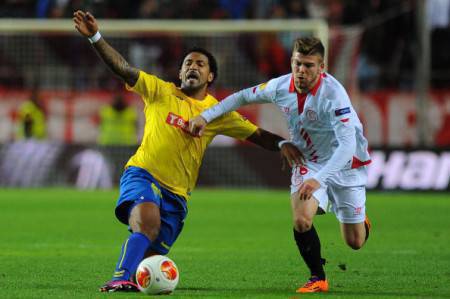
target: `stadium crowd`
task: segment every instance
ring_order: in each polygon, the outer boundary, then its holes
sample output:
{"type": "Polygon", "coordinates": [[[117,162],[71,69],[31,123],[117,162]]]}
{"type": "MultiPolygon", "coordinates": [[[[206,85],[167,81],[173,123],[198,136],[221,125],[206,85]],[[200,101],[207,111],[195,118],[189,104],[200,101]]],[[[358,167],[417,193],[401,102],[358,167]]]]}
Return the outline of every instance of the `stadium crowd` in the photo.
{"type": "MultiPolygon", "coordinates": [[[[0,17],[17,18],[71,18],[73,12],[79,9],[88,10],[100,18],[127,19],[278,19],[301,18],[325,18],[330,26],[332,35],[339,32],[346,26],[359,26],[362,30],[357,66],[358,87],[363,91],[394,88],[408,90],[413,89],[418,45],[416,16],[418,0],[372,0],[368,1],[348,0],[186,0],[182,1],[170,0],[142,0],[130,1],[108,0],[3,0],[0,5],[0,17]]],[[[431,54],[432,59],[431,86],[435,88],[448,88],[450,80],[450,28],[449,24],[450,8],[450,0],[427,0],[432,45],[431,54]]],[[[283,49],[269,36],[245,48],[247,55],[266,78],[279,75],[287,70],[281,67],[289,56],[289,49],[283,49]],[[265,59],[269,56],[274,57],[272,65],[265,59]]],[[[340,42],[339,37],[336,41],[330,36],[331,41],[330,46],[332,55],[333,47],[340,42]]],[[[331,60],[330,68],[334,68],[331,60]]]]}

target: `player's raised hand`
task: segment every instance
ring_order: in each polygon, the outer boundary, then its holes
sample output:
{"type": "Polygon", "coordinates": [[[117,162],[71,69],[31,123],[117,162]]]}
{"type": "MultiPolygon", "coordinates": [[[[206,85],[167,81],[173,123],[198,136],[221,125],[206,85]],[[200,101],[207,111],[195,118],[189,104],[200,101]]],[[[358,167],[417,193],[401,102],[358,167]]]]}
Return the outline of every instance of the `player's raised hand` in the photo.
{"type": "Polygon", "coordinates": [[[304,157],[300,150],[293,144],[289,142],[285,142],[281,147],[280,151],[283,165],[282,168],[284,171],[286,164],[290,166],[291,168],[297,165],[304,165],[305,161],[304,157]]]}
{"type": "Polygon", "coordinates": [[[84,12],[80,10],[79,10],[75,12],[74,11],[73,20],[75,24],[75,28],[84,36],[87,37],[91,37],[97,33],[98,29],[98,25],[96,20],[92,14],[88,12],[84,12]]]}
{"type": "Polygon", "coordinates": [[[197,136],[202,136],[206,127],[207,123],[205,119],[200,115],[199,115],[189,120],[189,130],[192,135],[197,136]]]}

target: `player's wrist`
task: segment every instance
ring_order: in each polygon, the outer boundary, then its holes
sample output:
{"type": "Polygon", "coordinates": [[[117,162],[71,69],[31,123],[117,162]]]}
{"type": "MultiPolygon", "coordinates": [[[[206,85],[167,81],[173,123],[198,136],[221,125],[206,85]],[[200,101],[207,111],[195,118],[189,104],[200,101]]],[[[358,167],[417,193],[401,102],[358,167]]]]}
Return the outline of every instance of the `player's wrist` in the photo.
{"type": "Polygon", "coordinates": [[[282,140],[278,142],[278,148],[281,149],[284,144],[289,143],[291,142],[288,140],[282,140]]]}
{"type": "Polygon", "coordinates": [[[316,181],[320,186],[324,186],[325,184],[323,178],[318,174],[317,174],[310,179],[312,179],[316,181]]]}
{"type": "Polygon", "coordinates": [[[209,117],[203,112],[204,113],[202,113],[199,115],[205,122],[207,124],[211,121],[209,117]]]}
{"type": "Polygon", "coordinates": [[[102,37],[99,31],[97,31],[93,36],[89,37],[88,38],[89,42],[92,44],[93,44],[99,41],[101,38],[102,37]]]}

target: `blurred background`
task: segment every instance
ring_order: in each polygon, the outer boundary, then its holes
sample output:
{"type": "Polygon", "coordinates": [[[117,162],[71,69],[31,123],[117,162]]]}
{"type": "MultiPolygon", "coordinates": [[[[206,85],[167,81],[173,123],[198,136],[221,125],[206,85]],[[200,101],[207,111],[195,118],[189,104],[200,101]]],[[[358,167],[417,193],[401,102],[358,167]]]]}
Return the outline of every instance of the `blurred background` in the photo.
{"type": "MultiPolygon", "coordinates": [[[[73,12],[79,9],[89,11],[97,17],[103,36],[133,65],[168,81],[178,82],[178,68],[184,51],[193,46],[205,47],[215,55],[219,64],[219,77],[210,92],[220,99],[237,90],[255,85],[289,72],[292,41],[298,36],[318,35],[327,46],[327,68],[346,88],[365,127],[365,133],[371,147],[373,163],[369,167],[369,189],[398,190],[449,190],[450,166],[450,0],[154,0],[119,1],[115,0],[1,0],[0,6],[0,187],[75,186],[82,189],[115,187],[124,164],[136,149],[143,131],[143,106],[139,97],[125,90],[121,82],[114,77],[96,55],[87,40],[79,35],[73,27],[71,19],[73,12]]],[[[220,186],[270,188],[286,188],[289,184],[289,172],[281,170],[278,154],[266,152],[248,144],[219,136],[207,151],[199,178],[199,186],[220,186]]],[[[245,106],[239,111],[261,127],[288,138],[288,133],[282,114],[274,105],[245,106]]]]}

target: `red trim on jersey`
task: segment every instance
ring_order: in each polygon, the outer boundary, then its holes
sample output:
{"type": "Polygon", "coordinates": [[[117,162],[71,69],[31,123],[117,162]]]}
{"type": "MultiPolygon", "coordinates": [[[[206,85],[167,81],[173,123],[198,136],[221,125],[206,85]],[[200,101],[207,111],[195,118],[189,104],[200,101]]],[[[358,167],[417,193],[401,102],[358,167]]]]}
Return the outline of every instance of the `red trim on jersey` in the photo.
{"type": "Polygon", "coordinates": [[[295,91],[294,78],[292,74],[291,76],[290,84],[289,88],[289,92],[291,93],[295,91]]]}
{"type": "MultiPolygon", "coordinates": [[[[324,73],[323,73],[319,76],[319,80],[311,90],[310,93],[314,96],[315,96],[321,84],[323,78],[327,77],[328,76],[324,73]]],[[[292,73],[289,88],[289,92],[292,93],[295,91],[298,95],[299,94],[297,90],[295,89],[294,78],[292,73]]],[[[308,93],[304,93],[305,95],[308,93]]]]}
{"type": "Polygon", "coordinates": [[[352,169],[361,167],[367,165],[371,163],[371,160],[363,161],[360,160],[355,157],[353,157],[352,162],[351,169],[352,167],[352,169]]]}
{"type": "Polygon", "coordinates": [[[346,118],[344,119],[339,120],[344,123],[349,121],[349,118],[346,118]]]}
{"type": "Polygon", "coordinates": [[[324,74],[321,74],[319,77],[318,81],[315,85],[311,90],[310,93],[314,96],[315,96],[321,84],[322,80],[322,79],[324,76],[324,74]]]}
{"type": "Polygon", "coordinates": [[[303,94],[297,93],[298,112],[298,114],[301,114],[303,112],[305,103],[306,102],[307,94],[303,94]]]}
{"type": "MultiPolygon", "coordinates": [[[[300,114],[304,111],[304,107],[308,93],[300,93],[295,89],[294,78],[292,73],[289,88],[289,92],[291,93],[296,92],[298,105],[298,113],[300,114]]],[[[318,81],[310,91],[309,93],[310,93],[314,96],[316,95],[319,88],[321,84],[323,76],[324,77],[326,77],[326,73],[322,73],[319,77],[318,81]]]]}

